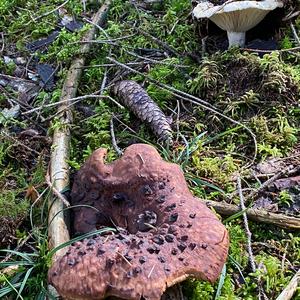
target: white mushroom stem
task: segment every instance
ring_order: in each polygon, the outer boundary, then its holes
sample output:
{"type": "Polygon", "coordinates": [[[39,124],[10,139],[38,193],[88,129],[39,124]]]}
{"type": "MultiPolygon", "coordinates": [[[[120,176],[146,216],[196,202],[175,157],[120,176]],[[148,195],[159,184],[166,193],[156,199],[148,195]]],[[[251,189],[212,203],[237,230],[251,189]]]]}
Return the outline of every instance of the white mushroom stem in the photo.
{"type": "Polygon", "coordinates": [[[227,33],[229,44],[229,48],[233,46],[235,46],[244,47],[245,43],[245,39],[246,33],[244,32],[235,32],[227,31],[227,33]]]}

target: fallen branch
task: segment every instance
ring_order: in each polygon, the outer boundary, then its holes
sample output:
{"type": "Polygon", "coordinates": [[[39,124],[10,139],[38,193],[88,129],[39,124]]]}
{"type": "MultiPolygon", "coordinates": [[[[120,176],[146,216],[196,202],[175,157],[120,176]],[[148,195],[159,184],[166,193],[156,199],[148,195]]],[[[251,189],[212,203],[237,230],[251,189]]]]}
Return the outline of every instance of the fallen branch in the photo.
{"type": "Polygon", "coordinates": [[[289,166],[283,169],[267,180],[257,189],[256,189],[250,193],[250,194],[245,197],[247,202],[248,201],[253,200],[254,197],[263,191],[267,188],[278,179],[290,172],[298,171],[299,169],[299,167],[293,168],[291,170],[291,166],[289,166]]]}
{"type": "MultiPolygon", "coordinates": [[[[284,228],[291,229],[300,229],[300,218],[289,216],[283,214],[279,214],[268,212],[262,209],[258,209],[248,208],[246,211],[247,217],[252,220],[264,223],[270,224],[284,228]]],[[[209,200],[201,199],[208,207],[212,207],[216,212],[222,215],[232,215],[241,211],[239,207],[235,205],[222,202],[218,202],[209,200]]]]}
{"type": "Polygon", "coordinates": [[[297,289],[300,284],[300,268],[298,271],[291,280],[289,284],[286,287],[276,299],[277,300],[290,300],[293,296],[297,289]]]}
{"type": "Polygon", "coordinates": [[[245,48],[241,48],[241,50],[252,52],[267,53],[276,52],[274,51],[281,53],[283,52],[298,51],[300,50],[300,46],[295,47],[286,49],[267,50],[263,49],[257,49],[245,48]]]}
{"type": "MultiPolygon", "coordinates": [[[[53,145],[50,163],[50,181],[55,189],[60,193],[69,185],[69,167],[67,161],[69,158],[69,148],[71,136],[70,129],[73,120],[72,113],[72,106],[70,106],[70,100],[76,96],[79,81],[85,61],[85,56],[89,51],[92,45],[88,44],[84,44],[81,49],[80,56],[74,60],[68,72],[62,91],[62,95],[60,101],[63,103],[58,107],[58,112],[60,116],[60,124],[62,125],[55,129],[53,137],[53,145]]],[[[54,197],[49,200],[48,232],[49,236],[49,247],[53,248],[69,240],[69,233],[63,211],[64,207],[64,203],[58,197],[54,197]]],[[[111,1],[107,0],[95,15],[93,19],[93,23],[103,25],[106,18],[107,12],[110,5],[111,1]]],[[[93,39],[96,32],[96,26],[94,26],[84,35],[83,40],[89,40],[93,39]]],[[[56,252],[53,258],[54,260],[66,251],[66,247],[56,252]]]]}

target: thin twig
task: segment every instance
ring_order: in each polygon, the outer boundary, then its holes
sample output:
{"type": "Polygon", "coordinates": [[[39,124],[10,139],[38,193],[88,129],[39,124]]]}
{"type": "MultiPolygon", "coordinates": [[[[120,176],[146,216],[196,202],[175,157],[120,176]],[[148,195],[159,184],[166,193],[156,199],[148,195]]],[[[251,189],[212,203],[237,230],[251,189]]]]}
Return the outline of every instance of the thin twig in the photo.
{"type": "Polygon", "coordinates": [[[292,23],[290,24],[292,31],[293,35],[297,44],[300,45],[300,40],[295,28],[293,24],[292,23]]]}
{"type": "Polygon", "coordinates": [[[252,272],[256,272],[256,265],[255,265],[253,253],[251,243],[251,238],[252,234],[249,228],[248,220],[246,212],[246,209],[244,201],[243,192],[242,194],[241,179],[239,175],[237,178],[237,187],[239,195],[240,201],[240,205],[243,212],[243,217],[244,225],[247,237],[247,251],[249,256],[249,260],[252,272]]]}
{"type": "Polygon", "coordinates": [[[1,41],[2,45],[0,51],[1,54],[4,50],[5,45],[4,34],[5,33],[1,32],[1,41]]]}
{"type": "Polygon", "coordinates": [[[130,127],[121,120],[116,116],[114,116],[115,119],[127,129],[128,129],[131,133],[136,134],[138,133],[130,127]]]}
{"type": "Polygon", "coordinates": [[[51,181],[49,171],[49,167],[45,178],[46,180],[46,182],[49,187],[56,196],[64,203],[66,207],[70,207],[70,204],[68,200],[67,202],[67,200],[61,193],[61,192],[56,189],[51,181]]]}
{"type": "Polygon", "coordinates": [[[131,266],[132,266],[132,265],[128,259],[121,253],[117,251],[115,252],[122,257],[125,261],[127,263],[131,266]]]}
{"type": "Polygon", "coordinates": [[[286,49],[269,50],[259,49],[243,48],[240,49],[242,50],[252,52],[267,53],[276,52],[274,51],[283,52],[296,51],[300,50],[300,46],[295,47],[286,49]]]}
{"type": "Polygon", "coordinates": [[[87,19],[88,18],[83,18],[83,20],[93,25],[94,26],[102,32],[103,32],[107,39],[110,39],[109,35],[108,35],[104,29],[98,24],[97,24],[91,20],[87,19]]]}
{"type": "MultiPolygon", "coordinates": [[[[268,186],[281,177],[285,174],[292,171],[291,168],[291,166],[289,166],[283,169],[267,180],[262,184],[261,184],[259,188],[253,191],[244,198],[247,200],[251,200],[258,194],[267,188],[268,186]]],[[[299,166],[294,169],[298,169],[300,168],[299,166]]]]}
{"type": "Polygon", "coordinates": [[[127,39],[131,37],[135,36],[135,34],[130,34],[132,35],[129,35],[112,39],[102,40],[86,40],[78,41],[70,43],[70,45],[75,44],[82,44],[86,43],[95,44],[107,44],[118,45],[114,42],[121,40],[127,39]]]}
{"type": "Polygon", "coordinates": [[[105,70],[101,84],[100,89],[100,95],[102,95],[105,89],[107,81],[107,69],[105,69],[105,70]]]}
{"type": "Polygon", "coordinates": [[[84,0],[82,0],[83,10],[84,14],[86,11],[86,1],[84,0]]]}
{"type": "Polygon", "coordinates": [[[20,145],[26,149],[27,150],[34,153],[39,156],[41,153],[37,151],[36,150],[29,147],[15,138],[9,135],[6,131],[2,130],[2,132],[0,132],[9,139],[13,141],[18,145],[20,145]]]}
{"type": "Polygon", "coordinates": [[[181,56],[181,54],[174,49],[172,48],[168,45],[157,38],[146,32],[141,29],[136,27],[135,30],[144,35],[144,36],[149,38],[154,42],[166,50],[170,53],[176,56],[181,56]]]}
{"type": "Polygon", "coordinates": [[[39,111],[45,108],[48,108],[58,106],[67,102],[78,102],[82,100],[93,98],[107,98],[107,96],[90,94],[92,95],[85,95],[72,98],[58,101],[58,102],[48,104],[37,107],[30,110],[28,110],[22,113],[22,115],[26,115],[34,112],[39,111]]]}
{"type": "MultiPolygon", "coordinates": [[[[32,234],[30,233],[27,234],[29,235],[25,237],[17,246],[14,250],[14,251],[18,251],[31,237],[32,239],[32,234]]],[[[12,253],[8,253],[10,254],[6,255],[4,259],[0,261],[2,263],[7,262],[14,254],[12,253]]],[[[0,274],[4,271],[2,270],[0,274]]]]}
{"type": "Polygon", "coordinates": [[[185,65],[177,64],[173,64],[171,63],[158,60],[157,60],[143,56],[141,56],[131,51],[125,50],[123,50],[127,53],[131,55],[144,60],[152,63],[159,64],[181,68],[190,68],[189,66],[185,65]]]}
{"type": "Polygon", "coordinates": [[[64,2],[63,3],[52,10],[41,15],[35,18],[34,17],[32,21],[34,21],[34,22],[53,13],[55,12],[64,6],[70,1],[68,0],[67,0],[64,2]]]}
{"type": "Polygon", "coordinates": [[[112,140],[112,144],[114,149],[120,157],[123,153],[123,152],[118,146],[115,138],[114,127],[113,120],[114,116],[113,114],[110,120],[110,131],[112,140]]]}

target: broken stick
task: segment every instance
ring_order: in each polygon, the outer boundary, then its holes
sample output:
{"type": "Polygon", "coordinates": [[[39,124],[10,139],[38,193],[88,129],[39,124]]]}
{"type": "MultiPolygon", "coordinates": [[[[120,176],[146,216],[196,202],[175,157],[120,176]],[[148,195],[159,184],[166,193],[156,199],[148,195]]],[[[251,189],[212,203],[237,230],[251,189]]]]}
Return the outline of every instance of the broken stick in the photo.
{"type": "MultiPolygon", "coordinates": [[[[282,214],[273,213],[262,209],[258,209],[248,208],[246,211],[247,216],[249,219],[264,223],[272,224],[273,225],[288,229],[300,229],[300,218],[289,216],[282,214]]],[[[241,211],[241,210],[238,206],[231,204],[202,199],[203,203],[204,201],[208,207],[212,207],[216,212],[222,215],[232,215],[241,211]]]]}
{"type": "Polygon", "coordinates": [[[277,300],[290,300],[293,296],[300,284],[300,268],[297,273],[294,276],[286,287],[276,299],[277,300]]]}
{"type": "MultiPolygon", "coordinates": [[[[69,158],[69,148],[71,136],[70,127],[73,121],[72,112],[72,107],[68,100],[75,97],[77,92],[77,89],[85,61],[85,56],[90,50],[92,44],[84,44],[81,49],[80,56],[75,59],[71,65],[66,78],[62,91],[62,95],[60,101],[63,103],[58,107],[58,112],[60,116],[61,127],[55,129],[53,137],[53,145],[50,163],[50,180],[56,190],[61,193],[69,186],[69,166],[67,162],[69,158]]],[[[63,211],[64,207],[64,203],[57,197],[52,197],[49,201],[48,231],[49,241],[49,247],[53,248],[69,240],[69,233],[63,211]]],[[[106,18],[111,1],[107,0],[93,17],[93,24],[96,24],[83,36],[83,41],[93,39],[97,29],[97,25],[102,26],[106,18]]],[[[57,252],[53,258],[54,260],[66,250],[65,247],[57,252]]]]}

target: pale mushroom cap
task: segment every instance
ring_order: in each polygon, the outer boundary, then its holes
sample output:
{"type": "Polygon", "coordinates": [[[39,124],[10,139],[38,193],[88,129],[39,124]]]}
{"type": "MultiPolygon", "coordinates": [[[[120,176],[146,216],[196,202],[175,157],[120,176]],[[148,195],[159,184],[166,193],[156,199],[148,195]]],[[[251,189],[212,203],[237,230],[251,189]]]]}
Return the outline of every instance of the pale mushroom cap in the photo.
{"type": "Polygon", "coordinates": [[[230,2],[215,6],[215,5],[208,1],[201,2],[194,8],[193,13],[196,18],[209,18],[222,29],[231,32],[244,32],[252,28],[258,24],[266,15],[270,11],[283,6],[283,2],[279,0],[265,0],[263,1],[238,1],[230,2]]]}

